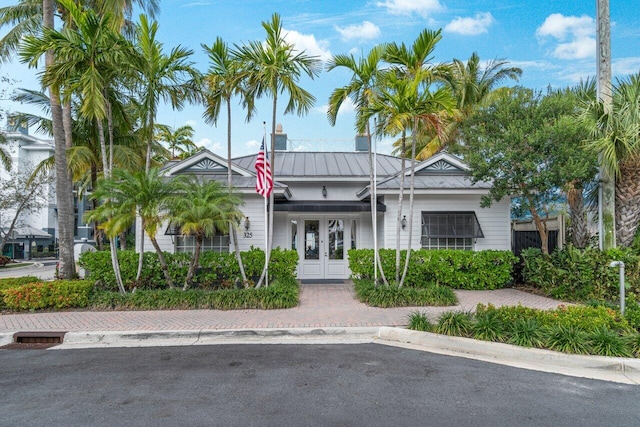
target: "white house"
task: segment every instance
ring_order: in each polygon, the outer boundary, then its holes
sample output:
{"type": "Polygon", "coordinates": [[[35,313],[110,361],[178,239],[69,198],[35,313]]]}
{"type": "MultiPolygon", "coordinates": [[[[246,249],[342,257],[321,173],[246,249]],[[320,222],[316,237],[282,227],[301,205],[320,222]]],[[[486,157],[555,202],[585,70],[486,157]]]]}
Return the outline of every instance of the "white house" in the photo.
{"type": "MultiPolygon", "coordinates": [[[[371,217],[368,155],[366,151],[344,152],[300,152],[276,150],[274,166],[274,227],[273,246],[297,250],[299,255],[298,275],[299,279],[344,279],[349,277],[347,254],[349,248],[373,248],[373,230],[371,217]]],[[[496,249],[511,250],[510,202],[508,198],[487,208],[480,208],[481,195],[487,194],[490,187],[484,183],[471,184],[467,167],[458,157],[445,153],[441,153],[416,165],[415,172],[415,195],[412,236],[412,248],[450,248],[470,250],[496,249]]],[[[407,247],[409,233],[409,160],[401,172],[401,159],[386,155],[377,155],[377,229],[379,248],[395,248],[396,236],[400,234],[402,249],[407,247]],[[397,227],[398,197],[402,172],[406,175],[401,227],[397,227]]],[[[247,250],[251,247],[265,248],[264,199],[255,192],[256,177],[254,166],[257,154],[233,159],[233,186],[243,197],[245,202],[241,209],[246,217],[239,234],[240,250],[247,250]]],[[[185,174],[205,175],[227,183],[227,160],[207,150],[203,150],[188,159],[171,162],[162,169],[167,177],[185,174]]],[[[165,223],[164,230],[157,237],[162,249],[169,252],[194,250],[194,237],[180,235],[165,223]]],[[[207,250],[230,251],[228,236],[212,236],[204,243],[207,250]]],[[[153,250],[150,241],[145,237],[145,250],[153,250]]],[[[136,236],[141,234],[139,222],[136,236]]]]}

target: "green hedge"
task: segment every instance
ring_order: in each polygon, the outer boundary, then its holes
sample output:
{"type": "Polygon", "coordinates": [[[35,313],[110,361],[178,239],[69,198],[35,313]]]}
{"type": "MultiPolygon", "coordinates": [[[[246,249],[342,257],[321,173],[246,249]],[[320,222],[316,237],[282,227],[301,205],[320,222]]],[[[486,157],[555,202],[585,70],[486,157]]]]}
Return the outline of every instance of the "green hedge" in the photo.
{"type": "MultiPolygon", "coordinates": [[[[135,281],[137,271],[139,254],[133,251],[118,251],[118,258],[123,281],[129,289],[163,289],[167,287],[160,265],[156,252],[144,252],[141,280],[135,281]]],[[[239,267],[233,253],[202,252],[200,259],[200,268],[195,279],[203,288],[212,287],[230,287],[240,276],[239,267]]],[[[83,253],[80,258],[79,265],[88,271],[87,279],[100,282],[104,290],[117,290],[115,278],[111,263],[110,252],[105,251],[83,253]]],[[[276,249],[272,251],[270,262],[270,279],[274,281],[285,278],[294,278],[298,259],[297,251],[276,249]]],[[[164,252],[165,258],[172,278],[176,286],[182,286],[185,280],[192,255],[188,253],[177,253],[173,254],[164,252]]],[[[254,248],[241,253],[246,273],[248,278],[259,276],[264,265],[264,251],[254,248]]]]}
{"type": "MultiPolygon", "coordinates": [[[[456,289],[464,289],[481,290],[501,288],[512,282],[512,273],[514,264],[517,259],[510,251],[501,251],[489,250],[476,252],[472,251],[452,250],[418,250],[411,253],[406,280],[406,285],[412,287],[428,287],[434,285],[449,286],[456,289]]],[[[349,253],[349,265],[354,279],[372,279],[374,274],[373,265],[374,252],[370,249],[351,249],[349,253]]],[[[381,249],[380,253],[381,263],[387,279],[395,278],[395,250],[381,249]]],[[[406,251],[401,251],[401,268],[404,264],[406,251]]]]}
{"type": "Polygon", "coordinates": [[[458,302],[455,295],[451,288],[436,285],[428,287],[421,287],[419,288],[406,286],[401,288],[397,286],[375,286],[372,280],[361,280],[355,279],[354,281],[356,294],[360,301],[370,306],[386,308],[391,307],[422,306],[443,306],[454,305],[458,302]]]}
{"type": "Polygon", "coordinates": [[[12,278],[4,278],[0,279],[0,290],[19,286],[21,285],[33,283],[41,281],[38,277],[32,276],[22,276],[24,277],[12,278]]]}
{"type": "Polygon", "coordinates": [[[94,309],[105,309],[126,310],[130,309],[145,310],[170,309],[217,309],[221,310],[244,309],[278,309],[289,308],[297,306],[299,299],[299,289],[298,282],[292,277],[279,279],[268,287],[241,289],[225,289],[214,291],[210,291],[199,289],[192,289],[185,291],[178,289],[146,290],[138,290],[133,293],[122,294],[117,292],[98,291],[93,296],[89,305],[94,309]]]}
{"type": "Polygon", "coordinates": [[[89,303],[90,294],[93,288],[93,284],[89,281],[54,281],[52,282],[39,282],[21,285],[15,287],[7,288],[2,290],[2,301],[5,308],[12,310],[32,310],[53,308],[60,309],[76,307],[86,307],[89,303]]]}
{"type": "Polygon", "coordinates": [[[526,284],[539,288],[551,297],[571,301],[587,301],[591,300],[615,302],[619,301],[619,277],[618,268],[609,267],[610,261],[617,260],[625,262],[625,281],[628,298],[637,300],[640,296],[640,257],[630,249],[612,249],[605,252],[595,248],[579,249],[569,246],[561,250],[557,250],[545,257],[539,249],[529,249],[522,252],[523,264],[523,279],[526,284]]]}

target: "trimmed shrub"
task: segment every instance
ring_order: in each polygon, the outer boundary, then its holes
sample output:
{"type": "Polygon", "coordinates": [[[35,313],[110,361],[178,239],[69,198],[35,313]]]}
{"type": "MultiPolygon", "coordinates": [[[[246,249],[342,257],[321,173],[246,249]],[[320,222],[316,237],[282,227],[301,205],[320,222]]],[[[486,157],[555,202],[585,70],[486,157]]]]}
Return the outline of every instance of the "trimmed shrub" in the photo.
{"type": "Polygon", "coordinates": [[[15,287],[26,284],[34,283],[40,281],[40,279],[34,276],[22,276],[24,277],[12,278],[4,278],[0,279],[0,290],[15,287]]]}
{"type": "Polygon", "coordinates": [[[441,334],[454,336],[469,337],[472,330],[472,317],[469,313],[461,312],[446,312],[441,315],[435,328],[435,332],[441,334]]]}
{"type": "MultiPolygon", "coordinates": [[[[419,250],[411,252],[405,285],[412,287],[428,287],[434,285],[449,286],[456,289],[474,289],[479,290],[501,288],[512,282],[512,272],[516,257],[509,251],[496,251],[490,250],[477,252],[457,250],[419,250]]],[[[374,275],[373,264],[374,251],[370,249],[351,249],[349,253],[349,265],[354,279],[373,279],[374,275]]],[[[380,253],[382,267],[387,278],[395,277],[395,250],[381,248],[380,253]]],[[[404,264],[406,251],[401,251],[401,269],[404,264]]]]}
{"type": "Polygon", "coordinates": [[[8,257],[3,255],[0,255],[0,267],[2,267],[10,263],[11,262],[11,258],[8,257]]]}
{"type": "Polygon", "coordinates": [[[360,301],[370,306],[386,308],[391,307],[418,306],[441,306],[454,305],[457,301],[456,296],[450,288],[439,286],[423,287],[419,288],[390,286],[381,285],[376,287],[372,280],[354,280],[356,295],[360,301]]]}
{"type": "MultiPolygon", "coordinates": [[[[195,282],[195,287],[214,289],[230,287],[240,278],[239,267],[233,253],[223,253],[206,251],[201,254],[199,267],[196,273],[195,282]]],[[[155,252],[144,252],[142,273],[139,280],[135,280],[137,270],[139,254],[133,251],[118,251],[118,257],[123,281],[128,289],[136,288],[139,290],[164,289],[168,286],[164,278],[158,257],[155,252]]],[[[111,263],[110,252],[105,251],[83,253],[80,258],[79,265],[88,271],[88,280],[99,282],[102,290],[113,291],[117,290],[115,278],[111,263]]],[[[270,261],[270,279],[275,282],[280,279],[289,278],[295,278],[298,256],[296,251],[277,249],[272,250],[270,261]]],[[[172,280],[177,287],[184,284],[192,257],[191,253],[178,253],[172,254],[164,252],[164,254],[172,280]]],[[[241,253],[246,273],[248,278],[259,276],[264,265],[264,251],[254,248],[241,253]]],[[[254,285],[251,280],[248,286],[254,285]]]]}
{"type": "Polygon", "coordinates": [[[88,281],[70,281],[37,282],[3,290],[3,303],[8,309],[15,310],[32,310],[52,308],[61,309],[75,307],[86,307],[89,303],[89,297],[93,287],[92,283],[88,281]]]}

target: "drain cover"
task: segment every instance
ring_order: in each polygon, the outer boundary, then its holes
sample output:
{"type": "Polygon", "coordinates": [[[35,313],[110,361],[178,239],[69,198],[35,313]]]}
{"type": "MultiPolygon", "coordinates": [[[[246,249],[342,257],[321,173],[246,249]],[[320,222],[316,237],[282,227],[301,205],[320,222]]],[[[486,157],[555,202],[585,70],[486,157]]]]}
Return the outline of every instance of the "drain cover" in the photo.
{"type": "Polygon", "coordinates": [[[47,349],[63,343],[66,332],[51,332],[48,331],[44,332],[18,332],[13,335],[13,343],[0,347],[3,349],[47,349]]]}

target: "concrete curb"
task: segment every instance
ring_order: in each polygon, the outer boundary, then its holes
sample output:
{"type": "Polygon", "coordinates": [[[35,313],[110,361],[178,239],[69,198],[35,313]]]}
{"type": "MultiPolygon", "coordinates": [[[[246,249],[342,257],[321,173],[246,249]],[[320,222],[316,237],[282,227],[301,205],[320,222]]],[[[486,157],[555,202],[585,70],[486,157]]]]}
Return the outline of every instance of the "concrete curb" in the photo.
{"type": "Polygon", "coordinates": [[[332,328],[248,329],[214,330],[122,331],[69,332],[65,336],[63,344],[52,349],[122,347],[135,347],[230,344],[293,344],[370,343],[374,341],[379,328],[337,328],[332,328]]]}
{"type": "Polygon", "coordinates": [[[506,344],[483,341],[390,327],[380,327],[377,337],[380,343],[386,342],[392,345],[404,344],[411,348],[420,349],[437,353],[464,357],[516,367],[588,378],[619,382],[629,384],[640,384],[640,360],[628,358],[593,356],[571,355],[547,350],[526,348],[506,344]]]}

